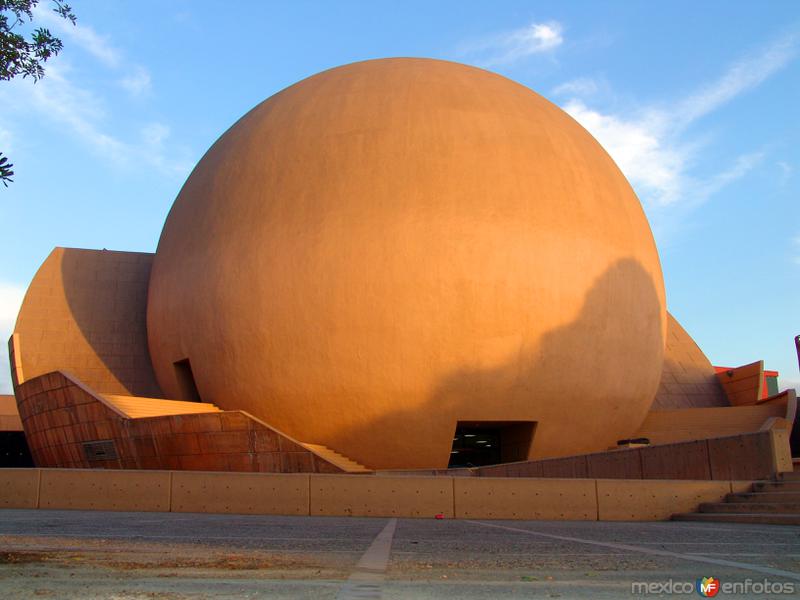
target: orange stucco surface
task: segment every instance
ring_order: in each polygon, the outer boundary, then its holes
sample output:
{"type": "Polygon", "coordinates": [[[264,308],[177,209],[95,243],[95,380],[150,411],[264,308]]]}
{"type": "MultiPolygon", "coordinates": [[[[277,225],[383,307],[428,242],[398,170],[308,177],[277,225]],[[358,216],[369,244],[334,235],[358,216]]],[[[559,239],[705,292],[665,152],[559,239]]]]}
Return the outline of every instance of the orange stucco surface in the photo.
{"type": "Polygon", "coordinates": [[[248,113],[216,142],[190,176],[169,214],[152,267],[147,318],[149,346],[157,378],[167,397],[181,397],[174,362],[189,359],[201,397],[222,407],[246,410],[302,441],[324,444],[372,468],[446,467],[457,421],[537,421],[531,458],[603,449],[638,429],[650,406],[660,380],[666,325],[663,281],[654,241],[639,202],[623,175],[599,144],[565,112],[528,89],[498,75],[456,63],[418,59],[391,59],[358,63],[320,73],[280,92],[248,113]]]}
{"type": "Polygon", "coordinates": [[[715,373],[718,380],[725,392],[730,403],[735,406],[745,406],[758,404],[763,399],[764,375],[764,366],[763,361],[758,361],[745,365],[715,373]]]}
{"type": "Polygon", "coordinates": [[[59,248],[54,249],[36,273],[27,291],[14,330],[18,348],[12,354],[12,365],[26,380],[57,370],[72,372],[85,384],[101,392],[159,397],[161,393],[153,373],[147,348],[145,324],[146,296],[153,254],[143,253],[59,248]]]}

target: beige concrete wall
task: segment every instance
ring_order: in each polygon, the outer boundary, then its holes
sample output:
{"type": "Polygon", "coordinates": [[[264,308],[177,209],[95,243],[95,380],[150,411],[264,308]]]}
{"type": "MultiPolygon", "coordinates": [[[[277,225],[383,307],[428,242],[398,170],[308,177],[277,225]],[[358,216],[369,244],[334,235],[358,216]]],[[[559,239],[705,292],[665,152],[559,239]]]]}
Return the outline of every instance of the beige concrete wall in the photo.
{"type": "Polygon", "coordinates": [[[39,507],[45,509],[71,509],[125,511],[170,511],[170,483],[171,473],[167,471],[131,471],[42,469],[41,474],[41,482],[39,507]]]}
{"type": "Polygon", "coordinates": [[[654,410],[649,413],[635,437],[647,437],[652,444],[659,444],[697,440],[706,438],[728,436],[759,431],[762,425],[771,417],[786,417],[788,409],[787,405],[788,397],[782,397],[772,402],[749,406],[736,406],[705,408],[695,408],[671,410],[654,410]]]}
{"type": "Polygon", "coordinates": [[[454,487],[455,513],[457,518],[487,519],[597,520],[597,501],[594,480],[498,478],[483,478],[454,478],[454,487]]]}
{"type": "Polygon", "coordinates": [[[775,428],[738,435],[614,450],[601,453],[549,460],[520,462],[473,468],[467,472],[473,477],[574,478],[610,479],[699,480],[766,479],[784,470],[791,470],[790,449],[787,436],[776,432],[787,432],[781,427],[782,419],[774,422],[775,428]]]}
{"type": "Polygon", "coordinates": [[[309,515],[309,476],[305,474],[271,474],[267,476],[259,474],[242,473],[180,472],[173,472],[172,485],[172,512],[304,515],[309,515]]]}
{"type": "Polygon", "coordinates": [[[641,520],[645,521],[666,520],[674,513],[695,511],[701,502],[719,502],[726,494],[731,492],[731,481],[681,481],[678,486],[675,481],[600,479],[597,483],[598,521],[630,521],[641,520]]]}
{"type": "Polygon", "coordinates": [[[453,518],[453,477],[382,477],[326,475],[310,475],[311,502],[310,507],[310,515],[327,515],[403,517],[418,517],[431,518],[440,513],[447,518],[453,518]]]}
{"type": "Polygon", "coordinates": [[[21,508],[34,509],[39,507],[39,486],[41,471],[37,469],[0,469],[0,508],[21,508]]]}
{"type": "Polygon", "coordinates": [[[659,480],[486,478],[277,474],[146,471],[112,471],[25,469],[0,469],[0,508],[25,508],[298,515],[404,517],[478,519],[583,520],[667,520],[673,513],[694,511],[701,502],[718,502],[729,492],[749,491],[753,482],[748,480],[714,481],[659,480]]]}
{"type": "Polygon", "coordinates": [[[789,440],[789,431],[782,429],[770,429],[770,438],[772,446],[773,463],[776,472],[790,472],[794,470],[789,440]]]}

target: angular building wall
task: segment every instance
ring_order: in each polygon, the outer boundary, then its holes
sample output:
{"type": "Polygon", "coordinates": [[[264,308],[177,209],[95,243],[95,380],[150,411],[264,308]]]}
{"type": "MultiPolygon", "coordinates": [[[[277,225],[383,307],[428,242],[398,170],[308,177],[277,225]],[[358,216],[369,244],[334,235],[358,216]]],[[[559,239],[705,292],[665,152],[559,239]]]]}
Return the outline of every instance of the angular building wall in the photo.
{"type": "Polygon", "coordinates": [[[720,407],[730,405],[721,386],[711,363],[691,337],[672,315],[668,313],[666,342],[664,360],[660,384],[651,410],[660,410],[687,408],[720,407]]]}
{"type": "Polygon", "coordinates": [[[55,468],[146,469],[171,469],[182,470],[340,473],[351,470],[366,471],[358,464],[339,466],[313,449],[305,446],[240,411],[222,411],[212,405],[99,394],[64,373],[54,372],[27,380],[17,387],[17,399],[22,420],[36,466],[55,468]]]}
{"type": "Polygon", "coordinates": [[[14,383],[19,385],[19,376],[29,379],[57,370],[70,372],[87,385],[99,392],[154,397],[163,397],[153,374],[147,346],[145,315],[148,283],[153,254],[65,248],[55,248],[41,266],[30,285],[20,310],[13,338],[14,383]]]}

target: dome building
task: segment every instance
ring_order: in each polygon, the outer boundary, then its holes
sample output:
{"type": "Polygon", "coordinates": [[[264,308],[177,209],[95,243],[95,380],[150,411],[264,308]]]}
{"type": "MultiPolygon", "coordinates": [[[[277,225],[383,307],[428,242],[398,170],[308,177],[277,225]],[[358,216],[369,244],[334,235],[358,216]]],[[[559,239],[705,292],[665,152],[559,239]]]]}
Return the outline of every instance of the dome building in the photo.
{"type": "Polygon", "coordinates": [[[148,299],[148,341],[157,378],[167,397],[182,397],[180,364],[190,364],[200,396],[222,407],[244,409],[293,436],[327,445],[362,463],[386,468],[447,466],[454,430],[460,425],[479,421],[481,428],[510,427],[520,439],[533,437],[529,448],[514,448],[518,459],[605,448],[637,428],[651,405],[660,377],[665,331],[664,287],[655,245],[641,206],[623,175],[599,144],[563,111],[527,88],[480,69],[443,61],[391,59],[358,63],[320,73],[277,94],[248,113],[217,141],[192,172],[167,219],[153,264],[148,299]]]}
{"type": "Polygon", "coordinates": [[[382,59],[351,64],[314,75],[263,101],[225,132],[196,166],[170,210],[155,254],[56,249],[37,274],[26,297],[10,346],[17,399],[37,465],[226,470],[346,472],[391,469],[436,469],[534,460],[606,451],[639,434],[653,410],[730,406],[731,397],[698,347],[666,310],[664,285],[656,245],[640,203],[622,173],[595,139],[561,109],[527,88],[498,75],[462,64],[426,59],[382,59]],[[44,416],[52,403],[87,413],[64,425],[64,441],[47,435],[53,427],[44,416]]]}

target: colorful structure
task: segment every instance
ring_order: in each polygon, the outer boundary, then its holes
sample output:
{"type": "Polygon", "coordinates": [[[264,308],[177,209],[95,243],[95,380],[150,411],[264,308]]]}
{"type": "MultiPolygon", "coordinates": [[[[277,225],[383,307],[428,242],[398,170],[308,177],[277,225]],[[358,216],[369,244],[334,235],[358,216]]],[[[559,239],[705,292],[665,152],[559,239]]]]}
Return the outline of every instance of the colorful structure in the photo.
{"type": "Polygon", "coordinates": [[[155,254],[55,248],[31,283],[10,342],[15,395],[36,466],[342,473],[517,463],[535,465],[546,459],[612,452],[640,437],[653,444],[682,443],[709,437],[791,429],[797,408],[793,393],[763,397],[763,363],[717,373],[697,346],[667,310],[657,251],[642,208],[627,181],[600,145],[562,110],[526,88],[492,73],[455,63],[418,59],[389,59],[358,63],[323,72],[284,90],[250,111],[215,143],[189,177],[170,212],[155,254]],[[703,432],[691,423],[705,410],[703,432]]]}

